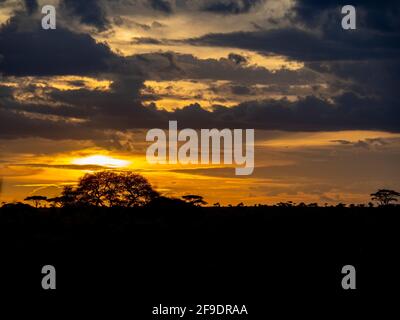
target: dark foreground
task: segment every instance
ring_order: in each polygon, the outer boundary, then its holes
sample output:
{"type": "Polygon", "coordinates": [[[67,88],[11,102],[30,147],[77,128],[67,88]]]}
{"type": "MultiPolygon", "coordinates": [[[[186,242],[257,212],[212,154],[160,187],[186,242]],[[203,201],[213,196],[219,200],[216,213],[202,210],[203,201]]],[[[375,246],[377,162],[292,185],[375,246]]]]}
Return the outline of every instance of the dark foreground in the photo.
{"type": "MultiPolygon", "coordinates": [[[[68,313],[79,305],[91,313],[111,311],[115,314],[124,311],[131,319],[151,319],[152,307],[160,304],[176,306],[183,305],[194,307],[198,304],[246,304],[251,318],[266,319],[273,309],[279,309],[280,314],[311,312],[319,305],[331,305],[330,312],[342,312],[343,308],[368,308],[366,301],[392,295],[398,291],[399,269],[400,208],[280,208],[276,207],[244,208],[188,208],[100,209],[38,209],[18,208],[0,209],[0,238],[2,246],[1,289],[11,302],[17,302],[21,305],[35,301],[33,308],[47,310],[50,305],[68,313]],[[54,265],[57,273],[57,290],[44,291],[41,286],[41,267],[47,264],[54,265]],[[345,265],[353,265],[356,269],[357,290],[343,290],[341,269],[345,265]]],[[[153,316],[153,319],[178,319],[180,316],[153,316]]],[[[198,319],[219,319],[218,316],[192,316],[198,319]]]]}

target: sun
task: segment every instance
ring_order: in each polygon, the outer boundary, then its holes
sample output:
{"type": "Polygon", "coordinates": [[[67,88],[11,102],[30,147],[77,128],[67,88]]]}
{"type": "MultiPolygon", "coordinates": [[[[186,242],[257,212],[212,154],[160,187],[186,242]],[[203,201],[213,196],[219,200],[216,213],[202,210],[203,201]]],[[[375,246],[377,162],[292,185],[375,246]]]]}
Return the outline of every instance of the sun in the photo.
{"type": "Polygon", "coordinates": [[[95,165],[113,168],[125,167],[129,165],[129,161],[113,158],[109,156],[99,155],[93,155],[85,157],[81,158],[73,159],[72,163],[78,165],[95,165]]]}

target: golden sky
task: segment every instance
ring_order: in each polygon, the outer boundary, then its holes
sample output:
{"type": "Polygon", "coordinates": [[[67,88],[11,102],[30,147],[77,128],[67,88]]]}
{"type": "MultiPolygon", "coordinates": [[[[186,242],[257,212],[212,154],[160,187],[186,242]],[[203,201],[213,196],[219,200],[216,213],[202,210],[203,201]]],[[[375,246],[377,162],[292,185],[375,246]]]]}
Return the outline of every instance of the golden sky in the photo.
{"type": "Polygon", "coordinates": [[[40,139],[19,140],[7,153],[2,153],[0,173],[3,177],[3,186],[2,201],[17,201],[29,195],[57,196],[64,185],[74,185],[83,174],[103,169],[114,170],[131,170],[143,174],[164,195],[177,197],[189,193],[202,194],[209,203],[234,204],[244,202],[248,204],[265,203],[274,203],[282,201],[331,203],[346,202],[366,202],[370,191],[378,185],[396,188],[398,182],[396,172],[400,135],[373,131],[350,131],[307,133],[302,132],[294,133],[259,131],[256,143],[256,168],[253,175],[246,177],[235,176],[233,166],[227,167],[223,165],[197,165],[149,164],[141,151],[147,146],[142,132],[132,133],[132,144],[138,146],[137,150],[121,151],[100,148],[89,142],[62,141],[55,146],[53,141],[40,139]],[[388,143],[382,146],[381,141],[388,143]],[[362,142],[370,144],[364,146],[362,142]]]}

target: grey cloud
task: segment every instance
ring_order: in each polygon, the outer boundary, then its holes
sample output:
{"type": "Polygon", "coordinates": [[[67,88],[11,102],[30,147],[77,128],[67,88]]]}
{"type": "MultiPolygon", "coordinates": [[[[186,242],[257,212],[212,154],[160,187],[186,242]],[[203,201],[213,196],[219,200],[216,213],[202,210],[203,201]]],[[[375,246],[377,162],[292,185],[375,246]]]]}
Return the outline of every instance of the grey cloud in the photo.
{"type": "Polygon", "coordinates": [[[26,138],[31,137],[41,137],[55,140],[64,139],[82,139],[80,140],[101,138],[102,134],[100,131],[96,132],[92,130],[86,130],[84,126],[63,121],[52,121],[41,119],[30,118],[23,114],[22,113],[14,112],[0,108],[0,137],[4,139],[26,138]]]}
{"type": "Polygon", "coordinates": [[[243,64],[247,63],[247,61],[246,57],[243,56],[238,54],[232,53],[231,52],[228,56],[228,59],[232,60],[234,62],[239,65],[239,64],[243,64]]]}
{"type": "Polygon", "coordinates": [[[210,1],[203,1],[205,2],[202,8],[202,10],[214,13],[221,14],[240,14],[249,12],[255,6],[264,0],[212,0],[210,1]]]}
{"type": "Polygon", "coordinates": [[[243,86],[232,86],[231,89],[233,94],[240,95],[247,95],[251,94],[251,89],[249,87],[243,86]]]}
{"type": "Polygon", "coordinates": [[[118,59],[106,45],[97,43],[93,38],[86,34],[77,34],[60,27],[50,32],[45,32],[38,24],[34,25],[28,30],[20,30],[19,25],[25,23],[25,17],[15,16],[6,24],[1,26],[0,31],[0,54],[2,58],[0,62],[0,72],[6,75],[15,75],[19,76],[28,75],[67,75],[74,74],[79,75],[86,74],[94,74],[107,71],[110,65],[108,64],[114,59],[118,59]]]}
{"type": "Polygon", "coordinates": [[[36,0],[24,0],[25,6],[29,14],[31,14],[36,11],[37,11],[38,7],[38,4],[36,0]]]}
{"type": "MultiPolygon", "coordinates": [[[[56,108],[48,106],[26,106],[25,110],[48,115],[55,114],[61,116],[77,117],[84,119],[85,123],[70,123],[66,121],[56,121],[32,119],[16,111],[19,109],[0,108],[1,116],[1,126],[0,135],[5,138],[16,137],[39,136],[61,139],[62,137],[71,139],[79,137],[96,140],[105,135],[104,130],[115,130],[122,131],[139,128],[164,128],[168,126],[168,120],[177,120],[181,127],[202,128],[248,128],[294,131],[375,130],[400,132],[399,118],[399,110],[396,105],[382,105],[381,101],[370,98],[365,98],[349,93],[334,97],[332,101],[310,96],[291,102],[285,99],[276,100],[253,101],[242,103],[234,107],[214,106],[214,110],[206,110],[197,104],[190,105],[182,109],[173,111],[158,110],[153,107],[144,107],[141,103],[139,91],[142,85],[141,81],[127,78],[114,83],[113,88],[107,92],[92,91],[84,89],[68,91],[62,91],[56,90],[51,93],[51,98],[69,107],[56,108]]],[[[358,144],[375,144],[382,143],[377,140],[358,144]]],[[[24,107],[19,106],[20,110],[24,107]]]]}
{"type": "Polygon", "coordinates": [[[0,68],[5,75],[97,75],[102,74],[114,82],[109,91],[89,90],[64,90],[50,89],[47,94],[51,102],[57,102],[59,106],[14,101],[9,88],[1,88],[0,107],[1,118],[0,135],[7,138],[37,136],[59,139],[64,138],[101,139],[101,130],[126,130],[137,128],[166,127],[169,120],[178,120],[182,126],[195,128],[224,127],[313,131],[322,130],[326,131],[354,129],[400,131],[398,100],[395,95],[386,94],[395,90],[397,63],[390,71],[390,64],[380,59],[387,57],[393,58],[399,53],[398,34],[376,34],[356,39],[351,36],[345,39],[324,39],[311,32],[292,28],[264,31],[206,35],[197,39],[188,39],[188,43],[222,46],[236,46],[266,53],[273,52],[309,62],[306,68],[295,71],[285,69],[274,72],[248,65],[244,57],[233,52],[225,59],[198,59],[191,55],[176,54],[172,52],[143,54],[127,57],[116,56],[106,45],[96,43],[89,35],[79,34],[60,28],[50,34],[38,29],[23,32],[19,27],[18,15],[0,29],[0,53],[3,57],[0,68]],[[215,105],[212,111],[204,109],[196,103],[172,112],[157,110],[154,106],[144,107],[141,92],[145,80],[170,80],[193,79],[224,80],[233,82],[232,90],[242,95],[254,84],[270,84],[285,94],[282,87],[296,84],[317,84],[322,74],[336,75],[340,79],[348,80],[351,89],[328,98],[313,96],[304,97],[292,102],[286,99],[276,100],[249,101],[230,108],[215,105]],[[31,118],[26,115],[26,111],[42,115],[56,115],[62,117],[76,117],[84,120],[84,124],[31,118]],[[362,60],[356,67],[349,65],[351,73],[340,59],[362,60]],[[367,60],[372,57],[380,63],[381,69],[367,60]],[[362,81],[367,84],[363,93],[354,89],[363,85],[362,81]],[[367,75],[369,68],[376,68],[376,73],[367,75]],[[327,59],[329,63],[322,63],[319,59],[327,59]],[[341,46],[349,43],[349,48],[341,46]],[[366,89],[374,87],[375,91],[366,89]]]}
{"type": "Polygon", "coordinates": [[[357,26],[364,28],[368,28],[385,32],[398,31],[400,26],[398,16],[400,12],[400,5],[398,1],[394,0],[389,0],[381,2],[370,0],[354,0],[350,2],[343,0],[327,0],[323,1],[313,0],[297,0],[293,8],[297,21],[301,22],[310,27],[326,28],[331,29],[341,18],[340,9],[345,5],[351,4],[356,7],[358,14],[357,21],[357,26]]]}
{"type": "Polygon", "coordinates": [[[304,61],[343,60],[356,60],[397,58],[400,53],[400,34],[382,34],[370,33],[362,30],[354,33],[343,35],[339,38],[328,38],[313,32],[294,28],[282,28],[262,31],[247,32],[219,33],[208,34],[198,38],[184,40],[184,42],[195,45],[200,45],[238,48],[256,51],[265,54],[275,54],[284,55],[296,60],[304,61]]]}
{"type": "Polygon", "coordinates": [[[72,14],[79,17],[82,23],[96,27],[99,30],[104,30],[108,28],[109,22],[107,18],[106,13],[103,7],[105,5],[99,0],[83,0],[85,1],[77,0],[63,0],[62,4],[65,9],[70,10],[72,14]]]}
{"type": "Polygon", "coordinates": [[[318,73],[306,68],[295,70],[282,69],[272,72],[262,67],[248,66],[244,60],[245,58],[239,55],[234,59],[231,52],[228,58],[212,59],[200,59],[188,54],[179,54],[171,52],[162,54],[158,53],[143,54],[127,57],[126,62],[128,67],[132,65],[140,69],[147,79],[154,80],[170,80],[193,79],[225,80],[239,83],[254,84],[279,84],[286,85],[312,83],[320,81],[318,73]]]}
{"type": "Polygon", "coordinates": [[[342,145],[351,145],[354,144],[350,141],[346,140],[331,140],[331,142],[338,143],[342,145]]]}
{"type": "Polygon", "coordinates": [[[385,146],[389,144],[389,142],[382,138],[368,138],[364,140],[353,141],[345,140],[333,140],[330,142],[340,143],[338,144],[360,148],[369,149],[372,147],[378,147],[385,146]]]}
{"type": "Polygon", "coordinates": [[[164,43],[160,40],[154,38],[146,37],[136,37],[134,38],[133,38],[131,43],[134,44],[146,44],[157,45],[162,44],[164,43]]]}
{"type": "Polygon", "coordinates": [[[169,0],[149,0],[150,5],[153,9],[166,13],[172,13],[173,9],[173,8],[169,0]]]}
{"type": "MultiPolygon", "coordinates": [[[[400,62],[396,59],[388,59],[390,60],[378,61],[374,60],[370,61],[352,61],[318,62],[313,62],[305,64],[307,67],[320,73],[334,75],[339,79],[341,79],[350,83],[347,90],[355,91],[363,95],[378,95],[386,98],[387,99],[397,99],[400,94],[398,87],[400,80],[400,62]]],[[[343,88],[344,83],[340,84],[343,88]]]]}

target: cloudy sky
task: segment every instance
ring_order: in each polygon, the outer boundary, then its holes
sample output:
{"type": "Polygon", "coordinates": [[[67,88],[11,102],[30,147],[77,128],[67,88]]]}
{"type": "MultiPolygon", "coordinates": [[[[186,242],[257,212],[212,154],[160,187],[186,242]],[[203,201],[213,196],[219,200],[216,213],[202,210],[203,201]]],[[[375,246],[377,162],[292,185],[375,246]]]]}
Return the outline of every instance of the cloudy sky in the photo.
{"type": "Polygon", "coordinates": [[[29,195],[57,195],[65,184],[74,184],[82,174],[104,168],[131,169],[142,173],[166,196],[178,196],[191,193],[202,194],[209,203],[275,203],[281,201],[332,203],[368,202],[369,194],[379,188],[400,189],[399,161],[400,157],[400,5],[399,1],[233,0],[24,0],[0,0],[0,178],[2,182],[0,201],[20,200],[29,195]],[[152,165],[146,162],[146,131],[152,128],[167,128],[169,120],[178,120],[178,128],[254,128],[256,132],[254,174],[246,177],[235,176],[232,167],[195,165],[152,165]],[[341,26],[341,5],[353,4],[357,11],[357,30],[343,30],[341,26]],[[57,9],[57,30],[41,29],[41,7],[52,3],[57,9]]]}

